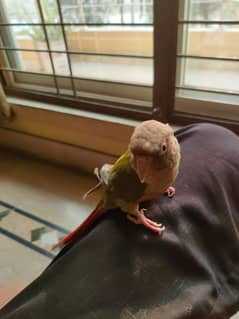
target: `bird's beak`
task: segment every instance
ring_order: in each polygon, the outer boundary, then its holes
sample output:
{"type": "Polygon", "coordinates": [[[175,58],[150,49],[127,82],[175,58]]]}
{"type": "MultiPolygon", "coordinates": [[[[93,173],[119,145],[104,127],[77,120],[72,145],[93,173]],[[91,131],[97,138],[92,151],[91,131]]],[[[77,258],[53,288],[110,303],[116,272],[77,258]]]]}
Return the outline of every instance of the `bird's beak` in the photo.
{"type": "Polygon", "coordinates": [[[139,178],[141,183],[143,183],[145,182],[150,169],[151,163],[151,158],[148,156],[136,156],[135,159],[135,169],[137,174],[139,178]]]}

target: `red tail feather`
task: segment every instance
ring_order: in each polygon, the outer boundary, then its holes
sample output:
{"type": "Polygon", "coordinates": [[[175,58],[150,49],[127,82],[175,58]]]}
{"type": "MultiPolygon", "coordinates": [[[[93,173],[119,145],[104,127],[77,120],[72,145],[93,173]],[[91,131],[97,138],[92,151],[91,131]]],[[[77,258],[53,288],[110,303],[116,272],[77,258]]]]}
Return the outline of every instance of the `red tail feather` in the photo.
{"type": "Polygon", "coordinates": [[[54,250],[55,248],[63,246],[67,244],[77,235],[81,232],[87,229],[95,220],[98,217],[103,213],[103,209],[102,202],[100,201],[95,208],[86,219],[86,220],[81,224],[74,230],[69,234],[62,240],[51,248],[54,250]]]}

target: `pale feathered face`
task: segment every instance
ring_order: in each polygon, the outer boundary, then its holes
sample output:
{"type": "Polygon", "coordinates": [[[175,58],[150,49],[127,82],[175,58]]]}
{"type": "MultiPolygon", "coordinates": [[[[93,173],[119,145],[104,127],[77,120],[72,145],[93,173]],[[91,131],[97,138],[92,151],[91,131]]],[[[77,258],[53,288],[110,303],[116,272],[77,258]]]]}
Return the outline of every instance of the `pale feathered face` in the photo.
{"type": "Polygon", "coordinates": [[[149,120],[151,121],[146,121],[138,125],[135,129],[132,135],[129,146],[132,156],[132,164],[134,167],[139,178],[142,183],[147,182],[147,179],[150,175],[152,178],[153,170],[156,174],[158,171],[168,167],[172,167],[178,159],[178,156],[180,156],[179,147],[177,140],[174,135],[172,128],[168,125],[154,120],[149,120]]]}

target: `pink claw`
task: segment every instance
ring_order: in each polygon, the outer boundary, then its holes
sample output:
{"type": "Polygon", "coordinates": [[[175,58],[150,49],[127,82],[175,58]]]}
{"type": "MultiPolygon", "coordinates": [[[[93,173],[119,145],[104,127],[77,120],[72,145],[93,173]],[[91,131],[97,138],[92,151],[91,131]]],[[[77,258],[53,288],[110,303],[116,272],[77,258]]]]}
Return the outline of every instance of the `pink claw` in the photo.
{"type": "Polygon", "coordinates": [[[163,224],[159,224],[151,220],[144,215],[145,209],[140,209],[142,210],[139,210],[135,216],[136,217],[130,216],[132,215],[127,215],[127,218],[132,222],[136,224],[141,224],[148,228],[152,231],[157,233],[161,233],[165,228],[165,227],[161,225],[163,224]]]}
{"type": "Polygon", "coordinates": [[[170,188],[169,186],[165,193],[169,198],[172,198],[175,194],[176,191],[174,187],[170,186],[170,188]]]}

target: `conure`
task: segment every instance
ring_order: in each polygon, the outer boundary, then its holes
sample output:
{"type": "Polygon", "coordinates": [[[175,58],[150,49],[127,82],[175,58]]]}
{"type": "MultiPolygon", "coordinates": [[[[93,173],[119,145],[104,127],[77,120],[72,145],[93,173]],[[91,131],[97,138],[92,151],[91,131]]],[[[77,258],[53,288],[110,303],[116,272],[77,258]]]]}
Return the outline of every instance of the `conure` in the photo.
{"type": "Polygon", "coordinates": [[[100,170],[95,169],[95,173],[99,180],[98,184],[85,194],[84,198],[98,188],[102,188],[102,196],[100,201],[92,212],[82,224],[57,244],[52,249],[68,244],[76,235],[85,230],[98,217],[109,209],[119,207],[122,211],[127,213],[128,219],[134,223],[143,225],[152,231],[160,234],[166,228],[161,224],[156,223],[145,216],[145,209],[139,209],[139,204],[144,201],[154,199],[165,193],[170,197],[174,196],[175,188],[171,186],[178,174],[180,158],[180,147],[172,129],[168,124],[164,124],[155,120],[149,120],[143,122],[136,126],[130,140],[127,151],[115,161],[114,165],[104,164],[100,170]]]}

